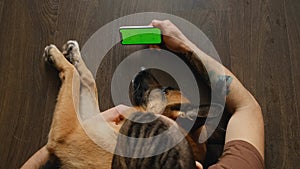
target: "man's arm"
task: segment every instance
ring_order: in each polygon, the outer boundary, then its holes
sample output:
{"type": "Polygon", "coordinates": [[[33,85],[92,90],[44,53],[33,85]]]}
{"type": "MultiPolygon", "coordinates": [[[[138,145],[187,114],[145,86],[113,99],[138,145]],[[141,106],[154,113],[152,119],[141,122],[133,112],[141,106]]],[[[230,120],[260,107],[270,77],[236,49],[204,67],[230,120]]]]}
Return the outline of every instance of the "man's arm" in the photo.
{"type": "Polygon", "coordinates": [[[227,89],[224,95],[226,98],[226,109],[233,114],[228,124],[225,143],[234,140],[244,140],[255,146],[262,156],[264,158],[264,126],[262,112],[260,107],[256,100],[234,75],[225,67],[202,51],[184,36],[178,28],[169,21],[161,21],[153,20],[152,25],[161,29],[164,35],[164,41],[167,47],[173,51],[187,54],[188,59],[206,81],[212,88],[218,87],[218,83],[223,81],[227,89]]]}
{"type": "Polygon", "coordinates": [[[264,158],[264,127],[263,118],[260,106],[251,94],[231,72],[226,68],[218,62],[203,52],[194,45],[190,43],[192,54],[190,58],[196,66],[203,70],[201,74],[210,86],[217,88],[220,81],[225,81],[223,82],[226,86],[227,90],[225,95],[226,99],[226,106],[227,110],[233,114],[228,124],[227,129],[225,143],[234,140],[243,140],[248,142],[255,146],[262,156],[264,158]],[[205,69],[202,68],[204,65],[205,69]]]}

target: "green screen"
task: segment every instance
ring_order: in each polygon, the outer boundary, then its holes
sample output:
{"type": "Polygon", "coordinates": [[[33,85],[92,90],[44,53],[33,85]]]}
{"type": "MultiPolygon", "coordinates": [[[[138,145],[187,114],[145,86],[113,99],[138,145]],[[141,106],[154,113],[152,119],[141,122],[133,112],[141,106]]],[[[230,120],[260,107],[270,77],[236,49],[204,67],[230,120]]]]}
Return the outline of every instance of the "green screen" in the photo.
{"type": "Polygon", "coordinates": [[[159,28],[127,28],[125,29],[120,29],[120,31],[122,38],[122,43],[123,45],[140,44],[160,44],[161,42],[161,32],[159,28]]]}

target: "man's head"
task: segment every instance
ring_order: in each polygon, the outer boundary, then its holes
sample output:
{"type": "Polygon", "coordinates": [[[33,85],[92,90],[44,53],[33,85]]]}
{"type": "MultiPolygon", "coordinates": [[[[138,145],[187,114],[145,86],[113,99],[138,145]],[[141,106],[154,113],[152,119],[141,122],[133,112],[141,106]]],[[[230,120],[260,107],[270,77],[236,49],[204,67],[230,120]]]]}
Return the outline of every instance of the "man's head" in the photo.
{"type": "Polygon", "coordinates": [[[118,137],[116,148],[115,150],[116,154],[121,154],[126,155],[130,154],[138,158],[124,157],[121,155],[114,155],[112,164],[112,168],[115,169],[139,168],[144,169],[152,168],[177,169],[189,168],[190,169],[196,168],[195,162],[191,148],[186,139],[184,138],[172,148],[161,153],[150,157],[143,157],[145,153],[150,154],[156,154],[157,151],[164,146],[174,144],[174,138],[176,134],[182,134],[178,126],[177,127],[178,131],[172,132],[172,134],[165,132],[173,125],[177,126],[177,124],[169,118],[151,113],[146,113],[136,112],[138,113],[133,113],[130,117],[131,120],[126,120],[120,129],[119,133],[128,137],[118,137]],[[148,144],[142,141],[142,139],[136,139],[132,142],[131,138],[148,138],[151,144],[148,144]],[[144,123],[139,123],[142,121],[148,121],[144,123]],[[161,136],[159,137],[155,139],[159,134],[161,136]]]}

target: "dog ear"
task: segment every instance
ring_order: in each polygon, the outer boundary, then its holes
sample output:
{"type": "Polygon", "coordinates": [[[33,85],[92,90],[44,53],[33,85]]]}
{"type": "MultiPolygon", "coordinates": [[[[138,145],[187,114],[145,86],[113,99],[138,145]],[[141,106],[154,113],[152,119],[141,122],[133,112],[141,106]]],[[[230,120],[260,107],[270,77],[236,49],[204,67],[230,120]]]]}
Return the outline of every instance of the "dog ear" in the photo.
{"type": "Polygon", "coordinates": [[[161,88],[161,86],[156,78],[152,75],[151,70],[146,70],[148,69],[140,71],[140,72],[135,76],[130,85],[129,89],[129,93],[130,99],[133,105],[136,106],[142,106],[146,107],[147,103],[147,96],[148,98],[147,92],[151,91],[153,89],[157,88],[161,88]]]}

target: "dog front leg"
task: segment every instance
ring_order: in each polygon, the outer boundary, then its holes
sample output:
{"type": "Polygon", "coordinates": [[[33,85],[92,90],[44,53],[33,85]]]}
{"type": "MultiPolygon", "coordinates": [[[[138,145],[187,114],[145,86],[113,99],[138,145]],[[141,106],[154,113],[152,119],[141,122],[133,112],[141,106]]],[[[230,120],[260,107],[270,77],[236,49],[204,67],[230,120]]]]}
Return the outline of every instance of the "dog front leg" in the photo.
{"type": "Polygon", "coordinates": [[[74,65],[78,72],[80,76],[80,84],[81,82],[80,91],[80,92],[79,114],[81,118],[82,122],[96,115],[100,112],[98,102],[98,96],[96,84],[93,76],[89,69],[86,66],[81,56],[79,44],[75,41],[71,41],[71,40],[64,45],[64,49],[63,53],[68,60],[74,65]]]}
{"type": "Polygon", "coordinates": [[[78,126],[78,122],[76,112],[77,110],[78,112],[79,98],[80,79],[78,73],[74,66],[67,61],[62,53],[58,50],[56,46],[50,45],[45,48],[44,54],[45,60],[54,65],[59,71],[59,76],[62,82],[62,85],[59,92],[56,104],[51,127],[48,140],[47,147],[50,151],[55,149],[57,144],[63,144],[68,135],[78,126]]]}

